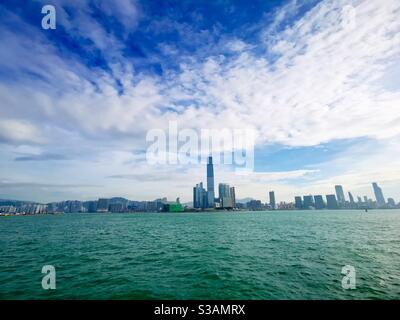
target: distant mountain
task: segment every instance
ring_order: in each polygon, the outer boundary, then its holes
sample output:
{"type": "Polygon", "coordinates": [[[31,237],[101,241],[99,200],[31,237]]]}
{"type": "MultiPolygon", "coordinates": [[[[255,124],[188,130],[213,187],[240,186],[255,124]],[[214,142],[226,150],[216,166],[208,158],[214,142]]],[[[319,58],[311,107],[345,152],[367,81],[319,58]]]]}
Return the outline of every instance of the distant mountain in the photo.
{"type": "Polygon", "coordinates": [[[237,198],[236,203],[242,203],[244,204],[252,200],[255,200],[252,198],[244,198],[242,199],[238,199],[237,198]]]}
{"type": "Polygon", "coordinates": [[[13,206],[17,205],[30,204],[35,203],[37,202],[29,201],[14,200],[10,199],[0,199],[0,206],[13,206]]]}
{"type": "Polygon", "coordinates": [[[125,198],[121,197],[111,197],[113,198],[109,198],[109,204],[125,204],[125,206],[128,202],[129,204],[129,200],[125,198]]]}

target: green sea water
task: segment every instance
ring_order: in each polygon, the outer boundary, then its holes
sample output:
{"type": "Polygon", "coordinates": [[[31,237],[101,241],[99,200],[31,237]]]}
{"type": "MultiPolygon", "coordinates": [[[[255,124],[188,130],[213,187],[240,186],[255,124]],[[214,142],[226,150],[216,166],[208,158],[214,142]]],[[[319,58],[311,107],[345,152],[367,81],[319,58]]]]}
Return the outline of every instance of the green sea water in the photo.
{"type": "Polygon", "coordinates": [[[128,214],[66,214],[58,216],[24,216],[0,217],[0,299],[400,299],[400,210],[375,210],[367,213],[360,211],[294,211],[221,213],[158,213],[128,214]],[[41,270],[43,265],[53,265],[56,270],[56,290],[43,290],[41,285],[42,275],[41,270]],[[342,268],[345,264],[353,266],[356,271],[356,290],[346,290],[342,288],[342,268]]]}

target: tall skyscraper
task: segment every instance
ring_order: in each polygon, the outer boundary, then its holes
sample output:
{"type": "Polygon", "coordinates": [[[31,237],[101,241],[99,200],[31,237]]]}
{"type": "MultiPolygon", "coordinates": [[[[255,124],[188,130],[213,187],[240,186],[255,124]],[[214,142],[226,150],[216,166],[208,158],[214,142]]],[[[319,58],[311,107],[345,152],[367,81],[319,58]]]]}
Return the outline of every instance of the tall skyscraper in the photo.
{"type": "Polygon", "coordinates": [[[350,204],[354,204],[355,203],[354,198],[351,192],[349,192],[348,191],[349,199],[350,204]]]}
{"type": "Polygon", "coordinates": [[[353,209],[357,208],[357,205],[351,192],[348,192],[349,200],[350,204],[350,208],[353,209]]]}
{"type": "Polygon", "coordinates": [[[297,209],[301,209],[303,208],[303,204],[301,196],[295,196],[295,208],[297,209]]]}
{"type": "Polygon", "coordinates": [[[203,184],[202,182],[198,184],[193,188],[193,207],[199,209],[204,209],[206,206],[207,198],[207,194],[204,188],[203,189],[203,184]]]}
{"type": "Polygon", "coordinates": [[[333,194],[329,195],[326,195],[327,204],[327,208],[330,209],[338,209],[339,207],[338,208],[338,203],[336,199],[336,196],[333,194]]]}
{"type": "Polygon", "coordinates": [[[314,207],[314,203],[313,196],[311,195],[307,196],[303,196],[303,208],[306,209],[310,209],[310,207],[314,207]]]}
{"type": "Polygon", "coordinates": [[[274,191],[270,191],[269,194],[269,204],[272,210],[275,210],[276,208],[276,203],[274,191]]]}
{"type": "Polygon", "coordinates": [[[337,200],[339,207],[344,207],[345,203],[345,198],[343,190],[343,187],[340,185],[336,185],[335,188],[337,199],[337,200]]]}
{"type": "Polygon", "coordinates": [[[236,208],[236,198],[235,191],[235,187],[231,187],[230,190],[230,194],[232,201],[232,207],[235,208],[236,208]]]}
{"type": "Polygon", "coordinates": [[[233,203],[231,195],[231,189],[229,185],[228,184],[220,183],[218,187],[219,191],[219,197],[220,203],[222,208],[233,208],[233,203]]]}
{"type": "Polygon", "coordinates": [[[322,195],[315,195],[314,198],[315,205],[315,209],[324,209],[325,207],[325,205],[322,195]]]}
{"type": "Polygon", "coordinates": [[[372,184],[376,200],[378,207],[382,207],[385,206],[386,202],[384,197],[383,194],[382,189],[378,186],[376,182],[372,183],[372,184]]]}
{"type": "Polygon", "coordinates": [[[208,158],[207,169],[207,205],[209,208],[213,208],[214,206],[215,199],[214,182],[214,174],[213,167],[212,156],[209,156],[208,158]]]}

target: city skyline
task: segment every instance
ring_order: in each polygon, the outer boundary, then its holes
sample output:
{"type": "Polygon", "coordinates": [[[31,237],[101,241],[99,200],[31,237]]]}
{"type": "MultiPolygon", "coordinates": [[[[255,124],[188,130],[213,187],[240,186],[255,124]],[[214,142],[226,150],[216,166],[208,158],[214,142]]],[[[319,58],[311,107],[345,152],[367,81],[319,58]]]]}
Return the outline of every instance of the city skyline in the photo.
{"type": "Polygon", "coordinates": [[[5,2],[0,5],[0,35],[6,45],[0,49],[0,198],[46,202],[68,199],[86,200],[119,196],[151,201],[161,195],[173,200],[179,196],[182,202],[191,202],[193,186],[203,180],[208,192],[208,181],[204,180],[204,163],[151,165],[146,158],[148,131],[154,129],[166,133],[170,122],[176,122],[179,130],[226,129],[231,130],[249,128],[255,131],[254,170],[243,174],[236,174],[234,165],[214,163],[215,179],[235,187],[236,197],[268,200],[268,191],[275,191],[276,201],[293,202],[294,196],[337,194],[332,186],[344,185],[344,198],[350,190],[354,196],[376,198],[370,184],[376,181],[382,186],[385,198],[400,199],[400,129],[398,125],[400,110],[400,46],[398,16],[399,0],[385,0],[385,5],[365,0],[255,1],[253,5],[237,2],[174,2],[162,5],[147,1],[106,2],[54,0],[57,16],[56,29],[44,30],[41,25],[43,0],[26,3],[5,2]]]}
{"type": "Polygon", "coordinates": [[[334,185],[335,194],[325,194],[325,200],[323,195],[311,195],[295,196],[293,201],[276,201],[275,191],[268,191],[268,198],[265,202],[251,198],[245,201],[236,198],[235,187],[221,181],[218,185],[218,197],[215,196],[214,187],[214,172],[212,155],[207,160],[206,172],[207,184],[207,190],[203,186],[203,182],[198,183],[193,189],[193,202],[181,204],[179,196],[175,202],[168,201],[166,197],[160,198],[150,201],[130,200],[122,197],[102,198],[87,201],[71,200],[64,200],[59,202],[43,203],[0,199],[0,214],[31,214],[64,212],[68,213],[81,212],[175,212],[198,210],[217,210],[221,209],[228,210],[307,210],[314,209],[318,210],[361,209],[393,209],[400,208],[400,203],[392,198],[385,198],[381,187],[375,181],[371,185],[375,196],[374,200],[365,195],[362,197],[357,195],[357,201],[355,201],[351,191],[347,191],[349,199],[346,199],[342,185],[334,185]]]}

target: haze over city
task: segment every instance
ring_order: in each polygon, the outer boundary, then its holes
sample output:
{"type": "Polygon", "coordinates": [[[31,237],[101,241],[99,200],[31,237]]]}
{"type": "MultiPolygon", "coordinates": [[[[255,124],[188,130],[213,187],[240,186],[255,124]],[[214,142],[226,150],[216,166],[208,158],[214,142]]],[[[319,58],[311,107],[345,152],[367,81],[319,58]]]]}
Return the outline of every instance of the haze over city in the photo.
{"type": "Polygon", "coordinates": [[[135,1],[105,2],[52,0],[57,10],[57,28],[44,31],[41,26],[43,0],[18,4],[7,2],[0,4],[0,36],[4,44],[0,49],[0,198],[46,202],[70,199],[85,200],[116,196],[139,200],[152,200],[162,197],[192,201],[192,187],[205,179],[205,163],[151,165],[146,159],[146,134],[152,129],[168,130],[168,123],[175,120],[180,129],[223,129],[252,128],[256,133],[254,156],[254,171],[236,175],[233,165],[215,165],[215,180],[236,187],[236,198],[268,199],[268,191],[275,190],[277,201],[293,201],[296,195],[332,194],[337,184],[356,195],[374,197],[371,183],[377,181],[384,190],[384,196],[400,200],[400,43],[399,0],[371,1],[332,0],[328,1],[254,1],[252,6],[238,2],[229,5],[224,1],[197,3],[181,2],[135,1]]]}

